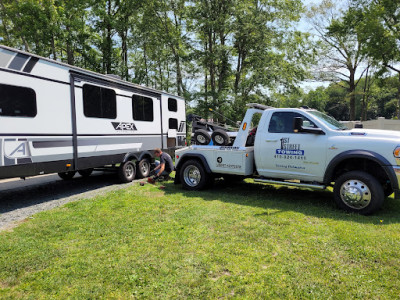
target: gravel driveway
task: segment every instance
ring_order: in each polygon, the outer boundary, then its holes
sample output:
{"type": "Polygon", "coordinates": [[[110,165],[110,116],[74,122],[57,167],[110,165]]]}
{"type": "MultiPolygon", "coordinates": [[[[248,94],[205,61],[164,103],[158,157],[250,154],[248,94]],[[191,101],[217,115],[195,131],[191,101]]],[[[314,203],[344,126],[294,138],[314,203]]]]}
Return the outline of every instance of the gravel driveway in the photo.
{"type": "Polygon", "coordinates": [[[62,180],[55,174],[35,177],[24,180],[18,179],[0,180],[0,231],[13,228],[27,218],[39,212],[52,209],[69,202],[85,198],[91,198],[109,191],[116,190],[127,187],[134,183],[120,184],[116,175],[112,173],[95,172],[93,175],[87,178],[83,178],[77,175],[72,180],[66,181],[62,180]]]}

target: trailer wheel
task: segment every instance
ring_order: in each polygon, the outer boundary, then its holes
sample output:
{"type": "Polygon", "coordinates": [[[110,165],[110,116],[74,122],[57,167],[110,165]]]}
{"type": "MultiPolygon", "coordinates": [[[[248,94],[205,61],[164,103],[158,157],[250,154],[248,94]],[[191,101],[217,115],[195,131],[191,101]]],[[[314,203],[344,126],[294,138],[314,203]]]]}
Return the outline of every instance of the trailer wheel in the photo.
{"type": "Polygon", "coordinates": [[[137,174],[139,178],[144,178],[149,176],[151,167],[150,162],[147,158],[143,158],[137,165],[137,174]]]}
{"type": "Polygon", "coordinates": [[[201,145],[207,145],[210,143],[211,139],[210,135],[209,134],[206,130],[202,129],[198,129],[194,134],[194,139],[196,144],[201,145]]]}
{"type": "Polygon", "coordinates": [[[58,176],[64,180],[71,180],[74,176],[77,173],[74,171],[68,171],[66,172],[62,172],[58,173],[58,176]]]}
{"type": "Polygon", "coordinates": [[[135,165],[132,161],[128,161],[124,163],[121,163],[120,167],[118,169],[118,174],[119,178],[123,183],[127,183],[132,181],[135,177],[136,173],[136,169],[135,165]]]}
{"type": "Polygon", "coordinates": [[[204,168],[202,164],[196,160],[187,160],[183,165],[180,172],[180,177],[183,188],[189,190],[200,190],[205,188],[210,181],[204,168]]]}
{"type": "Polygon", "coordinates": [[[212,134],[212,140],[214,145],[221,146],[225,146],[229,144],[230,143],[230,139],[228,135],[225,131],[221,130],[215,130],[212,134]]]}
{"type": "Polygon", "coordinates": [[[383,205],[384,199],[384,193],[382,185],[378,182],[376,178],[369,174],[361,171],[351,171],[342,175],[335,181],[334,190],[334,195],[335,201],[339,208],[346,210],[346,211],[358,213],[364,215],[371,214],[379,209],[383,205]]]}
{"type": "Polygon", "coordinates": [[[93,170],[92,168],[88,169],[80,170],[77,172],[83,177],[88,177],[92,174],[93,170]]]}

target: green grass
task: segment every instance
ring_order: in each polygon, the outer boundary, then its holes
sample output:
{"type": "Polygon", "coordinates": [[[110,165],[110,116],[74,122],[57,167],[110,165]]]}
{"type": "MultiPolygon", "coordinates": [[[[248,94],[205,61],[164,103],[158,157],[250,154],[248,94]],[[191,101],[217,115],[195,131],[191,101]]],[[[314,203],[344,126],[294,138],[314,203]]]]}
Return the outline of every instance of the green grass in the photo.
{"type": "Polygon", "coordinates": [[[255,184],[246,182],[230,186],[220,182],[211,190],[200,192],[187,192],[169,182],[164,190],[159,190],[158,186],[146,185],[142,187],[136,185],[93,199],[70,203],[59,209],[38,214],[10,232],[0,233],[0,298],[24,298],[28,299],[53,298],[64,299],[113,298],[186,299],[191,298],[304,299],[392,299],[400,297],[400,203],[392,198],[388,198],[383,208],[378,214],[366,217],[336,210],[330,193],[255,184]]]}

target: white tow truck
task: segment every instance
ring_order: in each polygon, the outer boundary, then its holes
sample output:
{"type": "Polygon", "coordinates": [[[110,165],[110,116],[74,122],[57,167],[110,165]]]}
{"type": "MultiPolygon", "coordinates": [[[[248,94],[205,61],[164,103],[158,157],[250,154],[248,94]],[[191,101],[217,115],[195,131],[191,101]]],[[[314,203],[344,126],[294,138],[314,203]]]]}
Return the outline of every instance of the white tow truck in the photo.
{"type": "Polygon", "coordinates": [[[257,182],[304,187],[315,189],[324,189],[329,186],[333,186],[334,199],[338,206],[345,210],[367,215],[373,213],[381,207],[385,198],[394,192],[397,199],[400,183],[400,132],[391,131],[358,129],[349,129],[334,119],[316,110],[305,108],[273,108],[258,104],[249,104],[233,146],[206,146],[194,145],[180,149],[175,152],[176,173],[175,184],[181,183],[184,188],[190,190],[200,190],[209,186],[215,178],[222,177],[229,180],[242,177],[253,178],[257,182]],[[250,128],[256,114],[261,114],[257,128],[250,128]]]}

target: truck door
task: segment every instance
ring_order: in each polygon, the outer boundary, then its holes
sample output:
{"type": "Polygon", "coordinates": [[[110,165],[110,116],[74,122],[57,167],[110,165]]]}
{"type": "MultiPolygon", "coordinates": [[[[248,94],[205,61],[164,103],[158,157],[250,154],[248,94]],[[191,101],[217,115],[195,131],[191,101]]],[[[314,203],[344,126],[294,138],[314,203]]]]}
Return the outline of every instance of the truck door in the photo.
{"type": "Polygon", "coordinates": [[[305,116],[297,112],[274,112],[271,117],[268,126],[263,126],[263,130],[258,130],[255,148],[257,170],[262,176],[286,179],[297,179],[313,181],[322,181],[326,163],[326,153],[327,135],[311,133],[293,133],[293,121],[295,117],[301,117],[303,120],[303,127],[318,128],[315,124],[305,116]]]}

